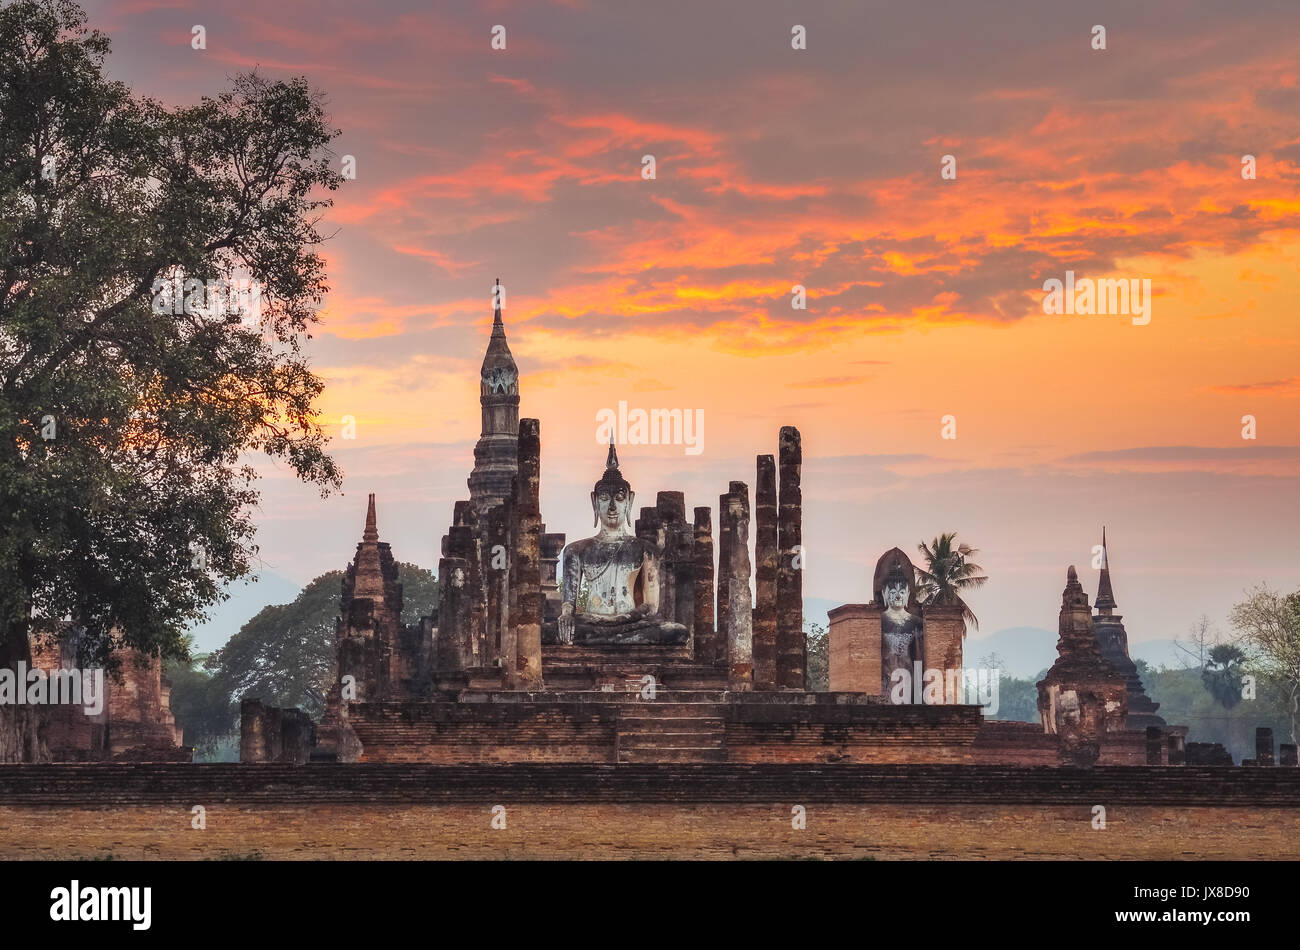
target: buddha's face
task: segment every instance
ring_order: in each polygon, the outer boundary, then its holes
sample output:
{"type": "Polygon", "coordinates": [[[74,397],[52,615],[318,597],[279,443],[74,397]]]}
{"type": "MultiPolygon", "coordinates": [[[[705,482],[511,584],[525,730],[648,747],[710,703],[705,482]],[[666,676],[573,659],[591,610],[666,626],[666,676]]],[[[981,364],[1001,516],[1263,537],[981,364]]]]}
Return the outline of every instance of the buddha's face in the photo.
{"type": "Polygon", "coordinates": [[[896,582],[885,586],[882,593],[885,601],[886,607],[890,609],[902,609],[906,607],[908,596],[908,591],[906,585],[896,582]]]}
{"type": "Polygon", "coordinates": [[[634,493],[621,489],[611,489],[603,488],[598,492],[592,492],[593,507],[597,524],[607,530],[618,531],[624,523],[631,525],[630,512],[634,493]]]}

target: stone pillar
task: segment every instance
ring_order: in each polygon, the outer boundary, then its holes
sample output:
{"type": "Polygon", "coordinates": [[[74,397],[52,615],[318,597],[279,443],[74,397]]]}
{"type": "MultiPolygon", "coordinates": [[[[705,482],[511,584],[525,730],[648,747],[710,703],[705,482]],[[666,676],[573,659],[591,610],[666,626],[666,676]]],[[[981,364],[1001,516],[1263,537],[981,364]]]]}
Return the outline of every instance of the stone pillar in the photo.
{"type": "Polygon", "coordinates": [[[470,608],[470,634],[471,656],[470,666],[479,667],[486,665],[490,662],[486,657],[486,603],[482,569],[483,555],[477,515],[471,503],[467,500],[455,502],[453,524],[444,540],[444,555],[463,559],[466,563],[467,575],[466,590],[470,608]]]}
{"type": "Polygon", "coordinates": [[[636,536],[650,545],[658,552],[662,553],[664,539],[662,531],[662,525],[658,510],[654,507],[642,507],[634,525],[634,531],[636,536]]]}
{"type": "Polygon", "coordinates": [[[257,699],[242,699],[241,704],[240,763],[263,763],[270,759],[267,750],[268,739],[266,726],[267,708],[257,699]]]}
{"type": "Polygon", "coordinates": [[[776,655],[777,651],[777,578],[779,557],[776,464],[773,455],[757,456],[757,476],[755,494],[755,595],[753,615],[753,642],[754,688],[759,691],[777,689],[776,655]]]}
{"type": "Polygon", "coordinates": [[[694,577],[693,526],[686,521],[684,493],[675,491],[662,491],[657,494],[656,507],[664,533],[663,560],[660,575],[661,617],[684,625],[690,635],[694,627],[694,577]],[[665,590],[669,596],[664,598],[665,590]]]}
{"type": "Polygon", "coordinates": [[[539,498],[540,476],[540,445],[539,422],[535,419],[520,419],[518,453],[517,500],[519,532],[516,543],[518,615],[511,614],[517,655],[514,667],[506,675],[511,689],[536,690],[542,688],[541,643],[542,601],[540,559],[541,523],[539,498]]]}
{"type": "Polygon", "coordinates": [[[1146,737],[1146,764],[1156,766],[1164,764],[1164,739],[1162,730],[1156,726],[1150,726],[1145,729],[1146,737]]]}
{"type": "MultiPolygon", "coordinates": [[[[923,627],[922,646],[923,671],[934,669],[945,671],[944,683],[947,683],[946,670],[962,670],[962,644],[965,628],[961,607],[951,606],[929,606],[922,608],[923,627]]],[[[963,703],[963,696],[950,697],[945,695],[945,703],[963,703]]],[[[959,673],[956,681],[958,689],[962,690],[963,679],[959,673]]]]}
{"type": "Polygon", "coordinates": [[[802,458],[800,433],[795,427],[785,426],[780,429],[779,448],[779,493],[778,540],[780,555],[777,577],[777,643],[776,676],[777,688],[801,690],[806,688],[806,637],[803,627],[802,579],[803,567],[801,495],[800,479],[802,458]]]}
{"type": "Polygon", "coordinates": [[[1282,743],[1279,747],[1280,758],[1279,759],[1279,765],[1286,767],[1294,767],[1298,765],[1297,744],[1282,743]]]}
{"type": "Polygon", "coordinates": [[[1176,734],[1168,734],[1168,764],[1171,766],[1182,766],[1186,765],[1186,755],[1185,736],[1176,734]]]}
{"type": "Polygon", "coordinates": [[[439,559],[438,576],[439,595],[438,616],[438,631],[436,647],[436,668],[443,671],[456,671],[468,669],[473,663],[471,636],[471,593],[468,586],[469,570],[465,559],[458,557],[444,557],[439,559]]]}
{"type": "Polygon", "coordinates": [[[519,613],[519,598],[520,568],[518,554],[521,532],[518,500],[519,490],[519,480],[517,475],[512,477],[510,493],[504,506],[508,538],[507,553],[508,567],[504,594],[501,633],[501,661],[504,685],[509,689],[515,689],[514,671],[518,664],[517,620],[519,613]]]}
{"type": "Polygon", "coordinates": [[[882,648],[880,608],[873,604],[847,604],[829,610],[828,650],[829,654],[829,690],[839,692],[859,692],[877,695],[881,693],[882,648]]]}
{"type": "Polygon", "coordinates": [[[726,520],[731,530],[731,538],[728,569],[726,575],[728,590],[728,609],[726,619],[728,657],[728,685],[732,691],[748,691],[753,688],[752,597],[750,588],[751,570],[748,546],[750,513],[749,490],[745,483],[732,481],[730,485],[726,520]]]}
{"type": "Polygon", "coordinates": [[[729,612],[729,578],[733,528],[732,521],[728,514],[731,498],[729,491],[719,496],[718,551],[718,562],[716,580],[716,621],[718,641],[717,645],[716,662],[720,665],[726,665],[728,652],[727,641],[727,619],[729,612]]]}
{"type": "Polygon", "coordinates": [[[561,605],[561,594],[558,584],[558,566],[562,551],[565,545],[566,535],[562,533],[547,533],[542,524],[541,545],[541,585],[543,597],[543,622],[552,622],[558,619],[561,605]]]}
{"type": "Polygon", "coordinates": [[[714,611],[714,574],[711,508],[704,506],[694,508],[694,533],[693,550],[695,563],[694,586],[694,660],[699,663],[717,664],[719,660],[718,639],[714,611]]]}
{"type": "Polygon", "coordinates": [[[659,491],[656,498],[656,508],[662,521],[667,524],[685,521],[685,504],[684,493],[679,491],[659,491]]]}
{"type": "Polygon", "coordinates": [[[1274,743],[1272,728],[1260,727],[1256,729],[1256,754],[1255,758],[1258,766],[1267,767],[1274,765],[1274,743]]]}
{"type": "Polygon", "coordinates": [[[495,505],[489,509],[485,518],[484,583],[486,589],[485,634],[486,649],[485,666],[502,666],[503,633],[508,620],[510,549],[509,515],[507,505],[495,505]]]}

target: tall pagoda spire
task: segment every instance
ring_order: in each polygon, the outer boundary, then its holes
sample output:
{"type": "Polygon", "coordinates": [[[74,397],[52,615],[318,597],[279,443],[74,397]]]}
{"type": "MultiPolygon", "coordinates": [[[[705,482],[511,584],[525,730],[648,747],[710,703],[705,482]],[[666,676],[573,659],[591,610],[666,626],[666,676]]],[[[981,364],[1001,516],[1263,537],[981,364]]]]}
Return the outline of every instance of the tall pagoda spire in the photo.
{"type": "Polygon", "coordinates": [[[352,566],[352,594],[357,597],[371,597],[382,603],[386,581],[377,528],[376,505],[376,497],[373,493],[368,496],[368,502],[362,541],[358,544],[356,554],[352,566]]]}
{"type": "Polygon", "coordinates": [[[491,507],[502,503],[510,494],[511,479],[517,474],[519,415],[519,382],[518,369],[508,344],[502,316],[503,288],[498,279],[494,287],[494,313],[491,331],[480,373],[481,433],[474,451],[475,464],[468,480],[472,505],[482,518],[491,507]]]}
{"type": "Polygon", "coordinates": [[[1105,527],[1103,527],[1100,576],[1095,604],[1094,631],[1098,645],[1102,653],[1120,675],[1125,678],[1128,710],[1127,725],[1129,729],[1143,729],[1149,726],[1165,726],[1165,720],[1156,714],[1159,705],[1146,695],[1140,676],[1129,652],[1128,637],[1122,617],[1114,611],[1117,607],[1111,583],[1108,546],[1105,527]]]}
{"type": "Polygon", "coordinates": [[[379,538],[377,528],[377,523],[375,503],[375,494],[371,493],[368,497],[368,506],[364,531],[363,534],[363,542],[377,542],[379,538]]]}
{"type": "Polygon", "coordinates": [[[1112,589],[1108,558],[1105,526],[1103,526],[1103,536],[1101,548],[1101,569],[1097,596],[1094,605],[1102,616],[1109,616],[1117,606],[1112,589]]]}

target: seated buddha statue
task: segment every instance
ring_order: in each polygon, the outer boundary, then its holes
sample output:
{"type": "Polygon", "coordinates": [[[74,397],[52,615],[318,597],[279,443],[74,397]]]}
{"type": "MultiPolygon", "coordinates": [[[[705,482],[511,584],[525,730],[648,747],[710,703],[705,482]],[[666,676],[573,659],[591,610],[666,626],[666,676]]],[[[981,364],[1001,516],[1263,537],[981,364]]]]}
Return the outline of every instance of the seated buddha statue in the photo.
{"type": "Polygon", "coordinates": [[[658,553],[653,546],[631,534],[634,493],[619,469],[615,445],[610,441],[605,472],[590,493],[597,535],[568,544],[562,556],[561,611],[553,635],[546,640],[567,644],[679,644],[687,642],[688,632],[684,625],[660,617],[660,577],[658,553]]]}

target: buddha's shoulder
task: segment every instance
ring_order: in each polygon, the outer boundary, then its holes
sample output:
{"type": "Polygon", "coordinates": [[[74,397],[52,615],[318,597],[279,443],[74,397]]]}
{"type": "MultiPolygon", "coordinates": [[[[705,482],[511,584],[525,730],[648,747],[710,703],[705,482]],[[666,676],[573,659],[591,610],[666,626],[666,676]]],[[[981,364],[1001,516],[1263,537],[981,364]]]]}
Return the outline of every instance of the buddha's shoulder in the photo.
{"type": "Polygon", "coordinates": [[[628,535],[615,542],[603,541],[597,537],[587,538],[572,542],[565,547],[565,557],[572,555],[580,557],[599,549],[607,552],[613,548],[621,552],[654,553],[653,547],[642,539],[632,535],[628,535]]]}

